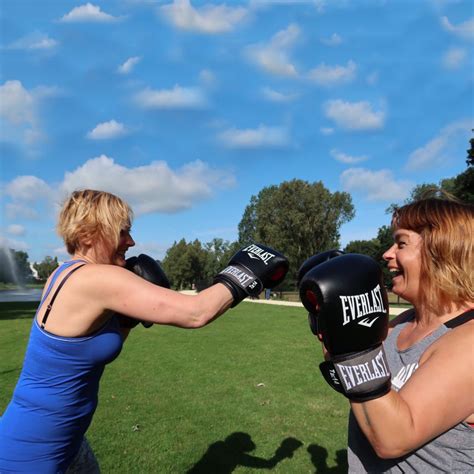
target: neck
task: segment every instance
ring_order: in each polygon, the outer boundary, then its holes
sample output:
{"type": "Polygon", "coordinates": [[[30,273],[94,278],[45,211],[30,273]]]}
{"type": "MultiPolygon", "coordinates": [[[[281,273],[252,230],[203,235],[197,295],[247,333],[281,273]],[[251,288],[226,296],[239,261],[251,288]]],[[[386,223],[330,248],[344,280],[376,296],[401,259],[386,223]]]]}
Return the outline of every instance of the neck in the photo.
{"type": "Polygon", "coordinates": [[[469,310],[474,308],[474,304],[470,303],[464,303],[460,305],[456,305],[452,304],[451,308],[446,312],[440,315],[434,313],[429,311],[425,308],[419,306],[415,306],[415,317],[417,324],[421,326],[435,328],[460,315],[469,310]]]}

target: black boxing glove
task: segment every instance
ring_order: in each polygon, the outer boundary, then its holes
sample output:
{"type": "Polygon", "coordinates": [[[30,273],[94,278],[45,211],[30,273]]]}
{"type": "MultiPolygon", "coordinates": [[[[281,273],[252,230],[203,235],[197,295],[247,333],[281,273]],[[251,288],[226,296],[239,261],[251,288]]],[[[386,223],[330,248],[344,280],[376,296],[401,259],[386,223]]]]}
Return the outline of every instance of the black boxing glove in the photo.
{"type": "Polygon", "coordinates": [[[232,308],[248,296],[258,296],[264,288],[272,289],[283,281],[289,268],[289,262],[282,254],[268,247],[258,244],[250,244],[239,251],[232,257],[227,267],[214,277],[213,283],[223,283],[231,292],[234,300],[232,306],[232,308]]]}
{"type": "Polygon", "coordinates": [[[320,369],[326,381],[336,390],[355,401],[366,401],[385,395],[391,389],[391,377],[382,344],[388,332],[388,299],[383,283],[382,270],[376,261],[367,256],[356,254],[346,254],[328,260],[314,267],[305,274],[300,283],[300,297],[306,309],[318,317],[318,331],[331,358],[320,365],[320,369]]]}
{"type": "MultiPolygon", "coordinates": [[[[170,288],[169,280],[158,262],[148,255],[140,254],[138,257],[134,256],[127,259],[125,268],[131,271],[137,275],[152,283],[165,288],[170,288]]],[[[132,328],[141,322],[144,327],[147,328],[151,327],[153,323],[146,321],[142,321],[119,314],[118,316],[121,327],[132,328]]]]}
{"type": "MultiPolygon", "coordinates": [[[[303,262],[299,269],[297,277],[297,283],[298,289],[302,279],[307,272],[316,266],[332,258],[334,258],[344,254],[343,250],[334,249],[314,255],[303,262]]],[[[308,312],[308,322],[312,333],[320,338],[320,334],[318,332],[317,316],[312,312],[308,312]]]]}

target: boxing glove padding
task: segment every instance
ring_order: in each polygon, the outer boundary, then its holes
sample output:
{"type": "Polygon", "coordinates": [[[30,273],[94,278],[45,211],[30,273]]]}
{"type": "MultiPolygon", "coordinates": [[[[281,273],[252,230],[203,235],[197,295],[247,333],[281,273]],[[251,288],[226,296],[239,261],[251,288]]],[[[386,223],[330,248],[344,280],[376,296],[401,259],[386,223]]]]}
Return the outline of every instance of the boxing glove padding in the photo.
{"type": "Polygon", "coordinates": [[[232,308],[233,307],[248,296],[255,297],[259,295],[264,288],[272,289],[283,281],[289,268],[289,262],[282,254],[266,246],[259,244],[250,244],[237,252],[230,260],[228,266],[214,277],[214,284],[218,283],[222,283],[231,291],[233,298],[232,308]]]}
{"type": "MultiPolygon", "coordinates": [[[[127,259],[125,268],[130,271],[131,271],[142,278],[156,285],[170,289],[170,283],[166,275],[158,262],[151,257],[145,254],[141,254],[138,256],[133,256],[127,259]]],[[[146,321],[142,321],[123,315],[118,315],[121,327],[132,328],[141,322],[143,326],[147,328],[151,327],[153,323],[146,321]]]]}
{"type": "MultiPolygon", "coordinates": [[[[311,269],[320,264],[330,259],[343,255],[344,253],[342,250],[336,249],[331,250],[316,254],[312,256],[305,260],[298,270],[297,281],[297,286],[299,287],[302,279],[311,269]]],[[[321,338],[318,328],[317,315],[309,310],[308,315],[308,321],[311,332],[319,338],[321,338]]],[[[306,299],[307,295],[304,296],[306,299]]]]}
{"type": "Polygon", "coordinates": [[[368,256],[356,254],[344,254],[328,260],[314,267],[305,274],[300,283],[300,297],[306,309],[317,316],[317,331],[321,333],[324,344],[329,353],[334,356],[362,351],[379,344],[385,339],[388,331],[388,300],[386,291],[383,284],[383,273],[377,262],[368,256]]]}
{"type": "Polygon", "coordinates": [[[320,364],[320,370],[327,383],[334,389],[343,394],[352,401],[362,402],[381,397],[390,391],[391,387],[391,375],[383,347],[381,344],[372,348],[353,354],[349,354],[335,357],[320,364]]]}

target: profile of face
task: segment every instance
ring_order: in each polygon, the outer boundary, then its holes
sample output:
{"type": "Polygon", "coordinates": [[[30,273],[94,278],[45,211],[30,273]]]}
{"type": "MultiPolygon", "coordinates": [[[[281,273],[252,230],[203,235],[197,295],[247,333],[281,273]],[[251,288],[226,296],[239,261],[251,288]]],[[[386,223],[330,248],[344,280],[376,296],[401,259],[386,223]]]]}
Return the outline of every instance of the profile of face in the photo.
{"type": "Polygon", "coordinates": [[[97,263],[117,265],[123,267],[126,265],[126,253],[130,247],[132,247],[136,244],[131,235],[131,229],[129,225],[120,231],[118,244],[116,245],[109,241],[97,241],[93,243],[95,259],[97,263]]]}
{"type": "Polygon", "coordinates": [[[392,291],[399,296],[412,303],[415,304],[419,297],[421,262],[421,248],[422,240],[421,235],[411,230],[403,229],[397,229],[394,234],[394,244],[382,255],[387,264],[388,268],[392,274],[392,291]]]}
{"type": "Polygon", "coordinates": [[[130,226],[125,227],[127,228],[121,230],[118,244],[117,248],[113,251],[111,259],[112,264],[124,267],[126,264],[126,253],[130,247],[132,247],[136,244],[131,235],[131,230],[130,226]]]}

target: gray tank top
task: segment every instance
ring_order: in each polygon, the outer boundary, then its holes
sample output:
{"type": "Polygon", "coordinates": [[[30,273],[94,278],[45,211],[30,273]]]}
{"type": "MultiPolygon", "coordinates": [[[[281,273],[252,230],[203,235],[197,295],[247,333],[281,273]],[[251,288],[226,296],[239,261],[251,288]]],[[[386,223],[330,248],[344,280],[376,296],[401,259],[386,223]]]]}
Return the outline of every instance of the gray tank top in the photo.
{"type": "MultiPolygon", "coordinates": [[[[358,425],[356,420],[351,410],[349,417],[348,442],[348,461],[350,473],[379,473],[383,472],[396,473],[429,473],[434,472],[461,473],[474,472],[474,429],[465,423],[460,423],[410,454],[400,458],[392,459],[382,459],[378,457],[358,425]]],[[[441,326],[433,333],[404,351],[397,350],[397,342],[398,336],[407,323],[414,319],[414,311],[409,309],[406,313],[407,320],[394,328],[384,343],[385,350],[392,375],[392,388],[398,391],[410,377],[417,368],[420,357],[431,344],[452,329],[445,325],[441,326]]],[[[472,319],[472,311],[455,318],[462,321],[472,319]]]]}

